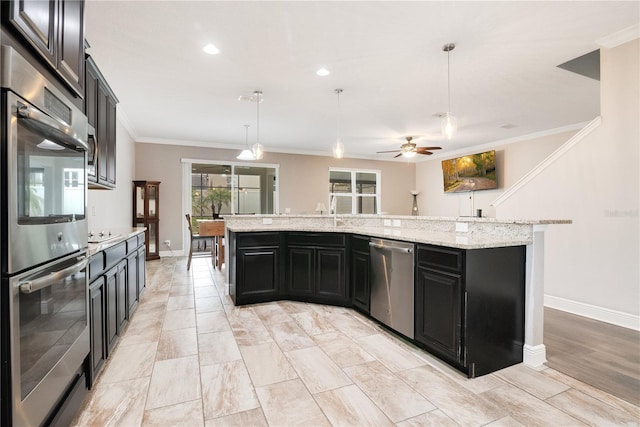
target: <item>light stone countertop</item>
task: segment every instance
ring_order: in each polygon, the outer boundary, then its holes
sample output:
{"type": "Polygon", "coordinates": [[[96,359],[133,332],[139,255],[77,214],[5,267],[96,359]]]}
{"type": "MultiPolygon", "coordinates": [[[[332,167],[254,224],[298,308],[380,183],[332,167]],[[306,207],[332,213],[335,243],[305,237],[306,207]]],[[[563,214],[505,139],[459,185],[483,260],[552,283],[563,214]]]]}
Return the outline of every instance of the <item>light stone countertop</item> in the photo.
{"type": "Polygon", "coordinates": [[[476,249],[515,246],[531,244],[533,240],[533,226],[555,224],[571,224],[571,220],[507,220],[492,218],[462,217],[453,218],[380,215],[338,215],[338,225],[334,226],[334,217],[327,215],[252,215],[250,216],[229,216],[225,218],[227,229],[235,232],[287,231],[316,232],[336,232],[356,234],[368,236],[465,249],[476,249]]]}
{"type": "Polygon", "coordinates": [[[116,236],[108,240],[97,243],[88,243],[88,255],[90,256],[123,242],[130,238],[139,234],[143,233],[147,229],[144,227],[133,227],[131,228],[127,228],[112,230],[112,234],[116,236]]]}

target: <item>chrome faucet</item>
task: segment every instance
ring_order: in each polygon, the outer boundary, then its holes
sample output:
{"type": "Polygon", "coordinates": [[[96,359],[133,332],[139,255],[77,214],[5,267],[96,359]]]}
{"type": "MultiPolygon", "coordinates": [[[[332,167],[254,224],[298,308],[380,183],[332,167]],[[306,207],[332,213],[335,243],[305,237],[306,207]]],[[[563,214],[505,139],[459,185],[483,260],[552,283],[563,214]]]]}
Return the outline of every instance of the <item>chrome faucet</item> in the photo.
{"type": "Polygon", "coordinates": [[[342,223],[342,219],[338,219],[337,214],[337,200],[336,196],[332,196],[331,198],[330,205],[330,209],[333,215],[333,227],[337,227],[338,223],[342,223]]]}

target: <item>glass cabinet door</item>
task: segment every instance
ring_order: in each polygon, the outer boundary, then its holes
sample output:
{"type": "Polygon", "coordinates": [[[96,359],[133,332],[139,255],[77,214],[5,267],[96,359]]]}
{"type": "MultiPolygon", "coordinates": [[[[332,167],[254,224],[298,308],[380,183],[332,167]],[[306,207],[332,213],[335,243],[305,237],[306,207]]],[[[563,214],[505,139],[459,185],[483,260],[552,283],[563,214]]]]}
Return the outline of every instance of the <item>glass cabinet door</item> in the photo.
{"type": "Polygon", "coordinates": [[[157,191],[158,189],[156,185],[148,185],[148,214],[149,218],[157,218],[157,191]]]}

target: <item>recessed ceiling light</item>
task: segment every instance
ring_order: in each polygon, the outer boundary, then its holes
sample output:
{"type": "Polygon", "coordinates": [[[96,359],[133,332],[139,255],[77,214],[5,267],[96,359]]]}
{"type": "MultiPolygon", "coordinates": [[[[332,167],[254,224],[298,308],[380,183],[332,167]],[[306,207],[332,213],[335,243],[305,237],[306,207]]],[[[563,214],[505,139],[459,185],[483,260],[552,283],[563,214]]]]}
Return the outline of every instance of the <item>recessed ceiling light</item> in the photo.
{"type": "Polygon", "coordinates": [[[328,76],[330,73],[330,71],[325,68],[321,68],[317,70],[316,73],[319,76],[328,76]]]}
{"type": "Polygon", "coordinates": [[[203,51],[208,54],[213,55],[215,55],[219,53],[219,49],[214,45],[212,44],[208,44],[203,47],[203,51]]]}

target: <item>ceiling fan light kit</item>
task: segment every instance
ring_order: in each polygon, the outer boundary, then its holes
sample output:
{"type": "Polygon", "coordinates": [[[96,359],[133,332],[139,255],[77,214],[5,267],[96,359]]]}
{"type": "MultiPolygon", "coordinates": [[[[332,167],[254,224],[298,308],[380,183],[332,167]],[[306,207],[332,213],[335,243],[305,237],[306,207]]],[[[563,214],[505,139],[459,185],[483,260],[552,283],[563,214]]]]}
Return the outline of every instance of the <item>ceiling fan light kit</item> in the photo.
{"type": "Polygon", "coordinates": [[[448,108],[446,114],[442,117],[441,122],[441,126],[442,134],[446,139],[451,140],[455,134],[457,130],[457,120],[451,113],[451,102],[450,79],[450,53],[455,47],[455,43],[448,43],[443,46],[442,50],[447,53],[447,86],[448,104],[448,108]]]}
{"type": "Polygon", "coordinates": [[[337,96],[337,128],[336,135],[337,133],[336,141],[332,148],[333,156],[334,158],[339,159],[343,158],[344,154],[344,146],[340,138],[340,120],[341,116],[340,103],[340,94],[344,91],[338,88],[333,91],[337,96]]]}
{"type": "Polygon", "coordinates": [[[429,155],[434,154],[429,150],[434,150],[441,149],[441,147],[417,147],[413,140],[413,136],[406,136],[405,138],[407,142],[401,145],[400,150],[379,151],[378,154],[383,153],[390,153],[399,152],[394,158],[402,156],[406,158],[410,158],[415,156],[417,154],[429,155]]]}

